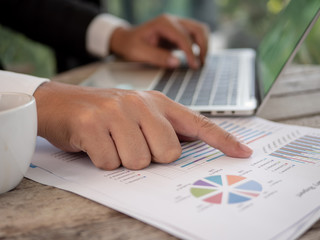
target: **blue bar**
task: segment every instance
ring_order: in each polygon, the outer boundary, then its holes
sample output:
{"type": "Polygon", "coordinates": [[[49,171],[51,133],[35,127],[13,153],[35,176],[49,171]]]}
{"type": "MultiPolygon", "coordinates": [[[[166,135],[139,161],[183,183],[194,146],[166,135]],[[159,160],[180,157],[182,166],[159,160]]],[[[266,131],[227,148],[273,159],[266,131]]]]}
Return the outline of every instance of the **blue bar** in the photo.
{"type": "Polygon", "coordinates": [[[240,125],[239,127],[238,125],[234,127],[229,130],[229,132],[230,132],[240,127],[240,125]]]}
{"type": "Polygon", "coordinates": [[[198,157],[205,154],[209,153],[216,150],[216,149],[213,148],[211,149],[210,150],[195,156],[193,157],[198,157]]]}
{"type": "Polygon", "coordinates": [[[299,146],[302,145],[301,147],[309,148],[313,150],[320,150],[320,148],[314,147],[316,146],[309,145],[305,143],[302,142],[302,143],[297,140],[296,140],[290,144],[295,144],[299,146]]]}
{"type": "MultiPolygon", "coordinates": [[[[195,152],[190,153],[186,155],[182,156],[176,160],[175,161],[175,162],[183,159],[187,157],[197,153],[205,150],[206,149],[203,149],[199,150],[195,152]]],[[[196,147],[199,148],[204,146],[198,146],[200,147],[196,147]]],[[[192,150],[194,150],[193,148],[192,150]]]]}
{"type": "Polygon", "coordinates": [[[306,138],[312,139],[312,140],[320,143],[320,137],[313,136],[307,135],[303,137],[306,138]]]}
{"type": "Polygon", "coordinates": [[[243,139],[244,141],[247,140],[254,138],[260,135],[261,135],[261,136],[265,134],[265,131],[258,133],[254,135],[247,138],[243,139]]]}
{"type": "Polygon", "coordinates": [[[288,160],[301,163],[305,164],[305,162],[296,160],[286,157],[282,156],[283,155],[280,156],[272,154],[269,155],[280,158],[287,160],[288,160]]]}
{"type": "Polygon", "coordinates": [[[242,137],[246,137],[252,135],[250,134],[254,134],[260,130],[255,130],[253,131],[248,133],[244,135],[242,135],[242,137]]]}
{"type": "Polygon", "coordinates": [[[274,153],[280,154],[284,154],[282,153],[277,152],[280,150],[286,153],[288,153],[289,157],[290,157],[289,153],[290,154],[294,155],[291,157],[300,157],[308,159],[318,160],[319,161],[320,159],[319,158],[315,158],[311,157],[298,154],[294,152],[283,150],[282,148],[278,150],[274,153]]]}
{"type": "Polygon", "coordinates": [[[289,148],[289,149],[298,151],[307,153],[308,154],[320,154],[320,152],[308,151],[296,148],[289,146],[291,145],[287,145],[283,147],[288,148],[289,148]]]}
{"type": "Polygon", "coordinates": [[[218,156],[210,159],[209,160],[205,160],[208,162],[214,160],[223,156],[225,156],[225,154],[222,154],[218,156]]]}
{"type": "Polygon", "coordinates": [[[310,139],[302,138],[298,138],[300,139],[296,139],[304,142],[307,144],[314,145],[318,147],[320,147],[320,141],[319,143],[311,140],[310,139]]]}
{"type": "Polygon", "coordinates": [[[225,124],[229,122],[227,121],[225,121],[219,124],[220,128],[221,127],[225,124]]]}
{"type": "MultiPolygon", "coordinates": [[[[181,168],[188,166],[197,162],[204,159],[205,158],[207,157],[202,157],[204,158],[201,158],[186,164],[180,167],[183,167],[181,168]]],[[[223,155],[220,155],[211,159],[207,160],[207,162],[218,158],[225,155],[226,154],[221,154],[223,155]]]]}
{"type": "Polygon", "coordinates": [[[293,149],[295,147],[300,148],[309,149],[307,150],[313,151],[314,149],[310,147],[305,146],[301,146],[295,143],[296,142],[292,142],[290,143],[286,146],[290,146],[293,145],[293,149]]]}
{"type": "Polygon", "coordinates": [[[228,130],[226,129],[234,125],[235,124],[231,123],[229,124],[225,127],[222,127],[226,130],[228,130]]]}
{"type": "Polygon", "coordinates": [[[201,145],[191,149],[184,151],[183,151],[181,155],[185,154],[186,153],[194,150],[202,147],[206,145],[206,143],[205,143],[201,144],[201,145]]]}
{"type": "Polygon", "coordinates": [[[243,128],[237,130],[237,132],[236,130],[234,134],[238,134],[242,131],[246,129],[244,126],[243,128]]]}
{"type": "Polygon", "coordinates": [[[196,146],[196,145],[201,143],[201,141],[197,141],[193,143],[188,144],[190,145],[184,146],[183,145],[182,149],[187,149],[191,147],[196,146]]]}
{"type": "MultiPolygon", "coordinates": [[[[251,134],[249,133],[253,130],[251,129],[247,129],[241,133],[237,133],[241,136],[243,137],[246,136],[242,134],[251,134]]],[[[256,129],[256,131],[257,131],[257,130],[256,129]]]]}

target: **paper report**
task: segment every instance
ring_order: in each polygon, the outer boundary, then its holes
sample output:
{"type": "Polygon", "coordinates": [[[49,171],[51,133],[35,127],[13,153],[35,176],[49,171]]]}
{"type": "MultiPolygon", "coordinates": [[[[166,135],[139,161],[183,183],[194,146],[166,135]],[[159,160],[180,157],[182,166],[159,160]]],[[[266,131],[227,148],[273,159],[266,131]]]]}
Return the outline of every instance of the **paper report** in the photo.
{"type": "Polygon", "coordinates": [[[248,118],[214,118],[217,124],[254,149],[253,155],[247,159],[231,158],[201,141],[182,143],[182,156],[171,164],[151,164],[148,168],[137,171],[120,168],[113,171],[104,171],[96,168],[85,153],[66,153],[56,148],[42,138],[38,138],[36,150],[32,163],[27,173],[27,177],[36,181],[70,191],[112,208],[143,221],[183,239],[292,239],[298,237],[320,217],[320,129],[292,126],[272,122],[255,117],[248,118]]]}

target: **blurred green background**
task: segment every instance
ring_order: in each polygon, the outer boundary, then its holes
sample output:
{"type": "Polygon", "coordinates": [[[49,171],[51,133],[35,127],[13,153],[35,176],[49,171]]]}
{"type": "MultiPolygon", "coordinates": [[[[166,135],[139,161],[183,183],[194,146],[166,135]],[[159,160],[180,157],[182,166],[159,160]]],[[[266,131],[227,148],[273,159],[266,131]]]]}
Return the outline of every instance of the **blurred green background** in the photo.
{"type": "MultiPolygon", "coordinates": [[[[232,48],[241,47],[247,47],[256,48],[261,39],[272,24],[277,15],[286,5],[291,0],[110,0],[106,1],[102,0],[102,5],[105,10],[115,15],[126,19],[133,24],[139,24],[156,16],[163,13],[169,13],[184,17],[191,17],[208,23],[212,31],[218,30],[226,36],[227,40],[227,46],[232,48]]],[[[54,52],[49,48],[39,43],[30,40],[22,35],[0,25],[0,60],[7,70],[26,73],[42,77],[50,77],[56,74],[56,66],[54,52]]],[[[316,64],[320,63],[320,52],[319,48],[320,32],[320,20],[312,30],[295,59],[295,62],[306,64],[316,64]]]]}

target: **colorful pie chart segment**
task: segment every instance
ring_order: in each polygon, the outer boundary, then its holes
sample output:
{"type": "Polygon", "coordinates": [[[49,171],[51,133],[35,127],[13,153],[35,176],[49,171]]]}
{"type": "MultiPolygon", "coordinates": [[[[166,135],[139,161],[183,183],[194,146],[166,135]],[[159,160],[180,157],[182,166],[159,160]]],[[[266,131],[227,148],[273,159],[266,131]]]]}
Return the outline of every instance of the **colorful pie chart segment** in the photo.
{"type": "Polygon", "coordinates": [[[259,182],[247,178],[242,176],[232,175],[216,175],[212,176],[209,176],[198,180],[193,183],[190,189],[192,196],[201,200],[208,203],[215,204],[236,204],[252,200],[260,195],[262,191],[262,186],[259,182]]]}

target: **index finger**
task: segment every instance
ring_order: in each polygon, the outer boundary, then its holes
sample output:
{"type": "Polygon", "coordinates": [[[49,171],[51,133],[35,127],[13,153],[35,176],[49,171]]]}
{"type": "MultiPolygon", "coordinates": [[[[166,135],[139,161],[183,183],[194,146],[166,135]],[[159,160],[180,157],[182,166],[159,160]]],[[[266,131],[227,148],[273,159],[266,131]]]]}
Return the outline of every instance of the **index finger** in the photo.
{"type": "Polygon", "coordinates": [[[200,59],[202,64],[204,64],[208,48],[209,32],[210,34],[209,27],[205,24],[201,23],[194,20],[184,19],[180,19],[180,22],[184,27],[191,35],[196,44],[199,46],[200,50],[200,59]]]}
{"type": "Polygon", "coordinates": [[[196,113],[179,104],[172,104],[173,106],[169,107],[168,110],[167,117],[170,122],[177,133],[182,135],[188,137],[199,139],[205,142],[211,146],[220,150],[227,155],[231,157],[238,157],[245,158],[251,156],[252,150],[247,146],[239,141],[232,135],[214,123],[208,118],[202,115],[196,113]]]}
{"type": "Polygon", "coordinates": [[[157,30],[160,35],[160,36],[165,38],[176,45],[176,46],[184,52],[188,60],[188,63],[190,67],[194,68],[198,68],[198,63],[196,57],[193,52],[192,50],[192,46],[193,40],[191,37],[190,33],[179,21],[176,17],[168,15],[164,15],[161,20],[163,21],[159,22],[156,22],[159,24],[157,30]]]}

